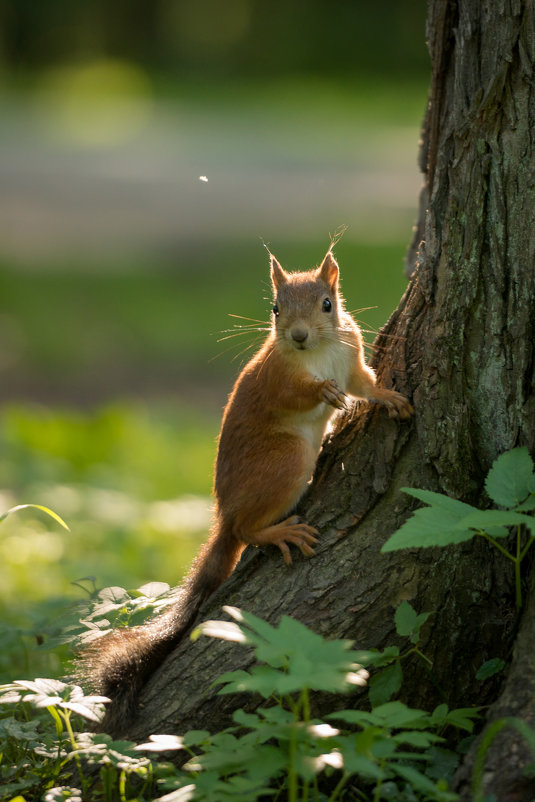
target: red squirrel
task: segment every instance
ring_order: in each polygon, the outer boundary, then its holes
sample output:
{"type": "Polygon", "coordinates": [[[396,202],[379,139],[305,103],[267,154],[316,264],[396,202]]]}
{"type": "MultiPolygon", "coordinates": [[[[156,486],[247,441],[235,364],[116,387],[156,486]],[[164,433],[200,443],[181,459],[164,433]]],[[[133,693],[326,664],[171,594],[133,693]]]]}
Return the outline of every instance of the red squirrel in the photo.
{"type": "Polygon", "coordinates": [[[383,403],[391,416],[408,419],[414,410],[408,400],[398,392],[377,386],[374,371],[365,364],[362,336],[357,324],[345,310],[339,287],[339,268],[330,250],[319,268],[304,272],[287,273],[271,254],[271,276],[274,300],[271,330],[264,343],[239,374],[224,411],[217,452],[214,483],[215,507],[211,535],[197,556],[175,603],[164,613],[141,627],[117,629],[93,642],[81,656],[81,670],[96,691],[113,699],[101,728],[119,733],[135,713],[137,694],[148,677],[184,635],[204,602],[231,573],[247,545],[277,545],[287,566],[292,562],[291,547],[296,546],[306,558],[313,556],[319,533],[316,529],[302,522],[292,513],[312,477],[326,427],[335,411],[345,407],[346,395],[383,403]]]}

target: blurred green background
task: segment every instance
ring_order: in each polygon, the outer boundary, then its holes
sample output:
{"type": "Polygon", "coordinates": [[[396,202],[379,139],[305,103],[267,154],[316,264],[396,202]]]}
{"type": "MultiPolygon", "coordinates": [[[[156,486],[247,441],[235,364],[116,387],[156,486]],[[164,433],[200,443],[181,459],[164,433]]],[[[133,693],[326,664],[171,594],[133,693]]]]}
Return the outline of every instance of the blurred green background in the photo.
{"type": "Polygon", "coordinates": [[[416,165],[418,136],[427,96],[428,60],[425,44],[425,3],[391,0],[378,4],[344,0],[128,0],[106,3],[102,0],[11,0],[0,4],[0,513],[17,503],[33,502],[50,506],[70,524],[70,534],[33,510],[8,517],[0,526],[0,635],[5,646],[0,662],[4,677],[32,673],[39,658],[49,673],[60,668],[30,652],[66,601],[84,597],[75,580],[91,575],[97,586],[115,585],[130,588],[155,579],[176,584],[208,530],[212,462],[221,408],[253,340],[246,335],[226,338],[241,321],[230,314],[265,321],[270,309],[266,243],[288,270],[318,265],[338,227],[349,227],[337,248],[347,302],[370,334],[385,322],[404,289],[403,260],[415,217],[420,178],[416,165]]]}

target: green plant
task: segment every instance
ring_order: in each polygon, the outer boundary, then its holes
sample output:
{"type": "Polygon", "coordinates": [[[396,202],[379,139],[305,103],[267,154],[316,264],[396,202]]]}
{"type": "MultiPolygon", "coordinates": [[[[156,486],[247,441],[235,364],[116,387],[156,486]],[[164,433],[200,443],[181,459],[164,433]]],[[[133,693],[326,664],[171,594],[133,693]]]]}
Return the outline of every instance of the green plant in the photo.
{"type": "MultiPolygon", "coordinates": [[[[167,784],[188,791],[188,799],[212,801],[237,798],[255,800],[269,795],[290,800],[337,800],[351,780],[357,780],[361,799],[379,800],[383,798],[440,800],[446,802],[457,797],[447,790],[445,777],[433,779],[420,766],[433,760],[424,753],[444,740],[436,731],[450,724],[471,731],[476,711],[449,711],[445,704],[430,715],[397,702],[387,702],[367,712],[351,710],[337,712],[326,717],[358,726],[358,732],[346,733],[311,715],[310,691],[345,694],[354,686],[365,686],[368,672],[362,666],[383,661],[384,653],[352,650],[350,641],[326,641],[299,622],[284,615],[276,628],[252,615],[231,607],[224,607],[235,622],[209,621],[199,627],[192,637],[202,634],[252,646],[258,663],[249,670],[227,673],[218,679],[223,685],[220,693],[254,693],[262,696],[268,704],[251,714],[239,709],[234,715],[235,726],[216,735],[196,734],[194,744],[186,735],[180,748],[202,747],[202,753],[191,758],[183,768],[190,776],[167,784]]],[[[426,619],[414,620],[411,615],[413,636],[426,619]]]]}
{"type": "MultiPolygon", "coordinates": [[[[235,608],[224,608],[235,621],[209,621],[199,627],[193,636],[208,635],[253,647],[257,662],[250,670],[227,673],[220,677],[221,693],[260,694],[266,703],[254,712],[235,710],[233,726],[213,735],[205,731],[191,731],[182,736],[159,734],[139,746],[127,741],[113,741],[108,735],[78,732],[76,724],[85,718],[95,722],[102,714],[103,697],[85,696],[79,687],[54,680],[16,681],[0,688],[0,706],[13,705],[15,715],[0,716],[0,775],[6,800],[23,793],[19,800],[42,798],[49,802],[66,799],[103,799],[107,802],[126,802],[134,795],[138,801],[155,799],[155,783],[167,794],[160,798],[166,802],[232,802],[237,799],[253,802],[267,798],[320,802],[340,800],[352,789],[360,800],[396,799],[400,802],[423,800],[451,802],[457,797],[447,789],[448,780],[458,764],[458,755],[444,748],[443,733],[447,727],[471,733],[477,710],[450,710],[444,703],[428,714],[397,701],[386,701],[367,710],[341,710],[321,720],[313,716],[310,692],[342,694],[356,687],[365,687],[368,674],[363,665],[384,665],[385,652],[353,650],[348,640],[327,641],[287,616],[275,627],[235,608]],[[181,771],[168,762],[145,756],[185,749],[190,758],[181,771]]],[[[427,614],[418,615],[405,604],[396,616],[398,629],[407,629],[414,645],[427,614]]],[[[121,605],[116,588],[99,597],[97,610],[107,603],[121,605]]]]}
{"type": "Polygon", "coordinates": [[[432,613],[426,612],[418,615],[408,601],[404,601],[397,607],[394,618],[397,635],[408,638],[411,645],[402,652],[398,646],[389,646],[381,652],[373,651],[373,665],[381,670],[373,674],[368,683],[370,704],[375,707],[388,701],[400,690],[403,680],[403,673],[402,662],[412,655],[416,655],[420,659],[430,668],[432,664],[428,657],[419,649],[420,630],[432,613]]]}
{"type": "MultiPolygon", "coordinates": [[[[98,766],[101,784],[98,796],[110,802],[116,799],[125,802],[130,797],[129,780],[134,776],[142,781],[141,791],[151,788],[153,780],[152,766],[149,759],[138,754],[133,743],[125,741],[113,741],[108,735],[83,732],[77,732],[76,725],[82,718],[97,723],[102,716],[105,697],[84,694],[80,687],[51,679],[36,679],[31,681],[17,681],[0,687],[0,705],[14,704],[16,715],[0,719],[0,775],[3,790],[0,794],[0,799],[8,799],[16,792],[32,793],[31,799],[36,799],[35,794],[46,792],[46,802],[64,799],[89,799],[96,782],[89,767],[98,766]],[[30,706],[35,710],[30,720],[22,720],[30,715],[30,706]]],[[[15,797],[23,802],[25,797],[15,797]]]]}
{"type": "Polygon", "coordinates": [[[485,538],[514,564],[516,605],[519,609],[522,605],[521,565],[535,539],[535,519],[532,514],[535,509],[535,475],[533,462],[526,447],[520,447],[507,452],[497,458],[487,476],[485,483],[485,488],[491,500],[502,509],[480,509],[445,495],[426,490],[403,487],[403,491],[428,505],[418,509],[390,538],[382,547],[383,552],[407,548],[441,546],[459,543],[477,536],[485,538]],[[515,532],[515,544],[511,552],[498,541],[508,536],[512,526],[515,532]]]}

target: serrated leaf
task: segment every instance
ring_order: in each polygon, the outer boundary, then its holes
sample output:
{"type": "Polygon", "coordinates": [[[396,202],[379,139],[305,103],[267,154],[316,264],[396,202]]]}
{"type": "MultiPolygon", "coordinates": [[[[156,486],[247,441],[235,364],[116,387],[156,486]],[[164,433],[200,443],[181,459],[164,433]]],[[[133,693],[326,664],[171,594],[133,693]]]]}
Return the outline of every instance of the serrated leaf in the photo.
{"type": "Polygon", "coordinates": [[[413,767],[407,765],[395,764],[390,765],[396,772],[400,776],[409,782],[413,789],[417,790],[425,794],[427,799],[433,799],[450,800],[458,800],[457,794],[441,791],[438,797],[439,790],[434,782],[413,767]]]}
{"type": "Polygon", "coordinates": [[[427,755],[431,758],[431,762],[426,769],[426,775],[436,781],[444,780],[449,783],[452,779],[454,774],[460,763],[460,755],[450,750],[440,746],[433,746],[428,750],[427,755]]]}
{"type": "Polygon", "coordinates": [[[267,622],[251,613],[242,611],[241,609],[227,605],[224,605],[222,609],[241,625],[245,626],[254,633],[254,637],[249,637],[249,642],[256,645],[264,640],[268,642],[274,641],[275,633],[275,628],[267,622]]]}
{"type": "Polygon", "coordinates": [[[399,659],[370,678],[369,683],[369,697],[372,708],[382,705],[390,700],[393,695],[398,692],[401,687],[403,676],[401,664],[399,659]]]}
{"type": "Polygon", "coordinates": [[[453,726],[471,733],[474,727],[474,723],[473,719],[479,718],[479,708],[460,708],[449,711],[446,717],[446,722],[453,726]]]}
{"type": "Polygon", "coordinates": [[[210,736],[210,732],[205,730],[189,730],[183,737],[184,746],[188,747],[197,746],[205,742],[210,736]]]}
{"type": "Polygon", "coordinates": [[[379,766],[363,754],[357,754],[353,748],[346,751],[342,750],[344,761],[344,770],[363,778],[370,778],[376,780],[381,780],[385,776],[384,771],[379,768],[379,766]]]}
{"type": "Polygon", "coordinates": [[[378,651],[374,652],[372,660],[369,662],[373,665],[378,668],[388,665],[399,656],[400,652],[399,647],[395,646],[391,646],[385,648],[382,652],[378,651]]]}
{"type": "Polygon", "coordinates": [[[417,643],[419,639],[419,631],[421,627],[432,613],[429,612],[418,614],[416,612],[409,602],[405,600],[400,604],[396,610],[394,619],[397,633],[403,637],[410,637],[412,643],[417,643]]]}
{"type": "Polygon", "coordinates": [[[112,604],[121,605],[131,600],[127,590],[119,586],[110,586],[105,588],[98,592],[97,599],[104,604],[112,604]]]}
{"type": "Polygon", "coordinates": [[[428,505],[447,512],[452,517],[459,519],[473,511],[478,509],[466,503],[437,492],[416,488],[402,488],[403,492],[414,497],[428,505]]]}
{"type": "Polygon", "coordinates": [[[524,512],[531,511],[535,510],[535,493],[531,493],[526,500],[515,508],[517,512],[524,512]]]}
{"type": "MultiPolygon", "coordinates": [[[[219,692],[219,694],[250,692],[256,692],[261,694],[265,698],[269,698],[273,693],[277,692],[281,693],[279,686],[281,679],[284,679],[285,675],[276,671],[269,666],[257,665],[252,668],[250,672],[241,671],[231,672],[218,679],[218,683],[223,679],[227,684],[219,692]]],[[[297,690],[301,690],[298,685],[297,690]]]]}
{"type": "Polygon", "coordinates": [[[230,672],[226,672],[218,677],[214,684],[224,683],[225,687],[221,689],[218,693],[222,695],[230,693],[240,693],[248,690],[248,683],[251,675],[246,671],[242,670],[238,670],[230,672]]]}
{"type": "Polygon", "coordinates": [[[417,613],[409,602],[405,600],[400,603],[395,612],[394,619],[397,633],[402,636],[405,637],[409,635],[415,627],[417,619],[417,613]]]}
{"type": "Polygon", "coordinates": [[[535,479],[533,462],[527,447],[519,447],[504,453],[497,458],[488,474],[485,485],[488,494],[495,503],[501,506],[511,508],[525,501],[529,495],[535,491],[535,479]]]}
{"type": "Polygon", "coordinates": [[[374,708],[373,712],[377,719],[381,720],[385,726],[392,729],[406,727],[413,729],[427,726],[429,717],[423,710],[411,708],[399,701],[391,701],[374,708]]]}
{"type": "Polygon", "coordinates": [[[445,724],[447,715],[449,710],[448,705],[443,703],[436,707],[433,711],[431,715],[431,722],[433,726],[437,727],[441,727],[445,724]]]}
{"type": "Polygon", "coordinates": [[[503,671],[506,664],[501,658],[493,658],[492,659],[485,661],[480,667],[476,673],[476,679],[480,681],[487,679],[503,671]]]}
{"type": "Polygon", "coordinates": [[[451,509],[441,506],[418,508],[413,514],[390,538],[381,549],[382,553],[405,548],[415,548],[441,546],[459,543],[470,539],[476,535],[472,530],[458,528],[459,521],[467,514],[459,509],[451,509]]]}
{"type": "MultiPolygon", "coordinates": [[[[485,510],[477,510],[463,518],[459,523],[459,528],[464,528],[477,529],[485,531],[499,527],[506,527],[520,525],[525,525],[529,528],[535,528],[535,519],[529,516],[513,511],[507,511],[491,509],[485,510]]],[[[508,534],[507,530],[503,529],[504,533],[508,534]]]]}
{"type": "Polygon", "coordinates": [[[343,710],[330,713],[325,716],[328,719],[332,719],[341,720],[351,724],[378,724],[380,720],[375,718],[373,712],[357,710],[343,710]]]}
{"type": "Polygon", "coordinates": [[[141,586],[134,591],[130,591],[130,596],[144,596],[154,600],[162,596],[170,591],[170,585],[164,582],[154,581],[145,584],[141,586]]]}
{"type": "Polygon", "coordinates": [[[444,739],[434,734],[420,730],[403,731],[392,736],[394,741],[397,743],[407,744],[416,748],[427,749],[433,744],[444,741],[444,739]]]}

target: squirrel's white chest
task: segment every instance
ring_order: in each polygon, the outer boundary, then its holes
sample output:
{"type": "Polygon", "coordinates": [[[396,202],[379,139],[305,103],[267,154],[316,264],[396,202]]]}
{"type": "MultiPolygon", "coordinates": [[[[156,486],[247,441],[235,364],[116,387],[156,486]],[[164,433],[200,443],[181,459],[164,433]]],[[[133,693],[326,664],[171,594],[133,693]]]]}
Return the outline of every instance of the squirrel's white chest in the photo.
{"type": "Polygon", "coordinates": [[[355,358],[349,345],[338,343],[334,344],[304,352],[303,364],[313,377],[323,380],[334,380],[342,391],[346,392],[348,385],[352,367],[352,360],[355,358]]]}
{"type": "MultiPolygon", "coordinates": [[[[303,353],[301,363],[314,378],[321,380],[334,380],[340,389],[346,393],[352,366],[351,361],[353,357],[352,352],[349,346],[342,346],[338,343],[319,349],[314,349],[303,353]]],[[[293,416],[293,423],[300,435],[311,444],[316,451],[320,448],[328,423],[335,411],[333,407],[325,403],[320,403],[312,409],[293,416]]]]}

